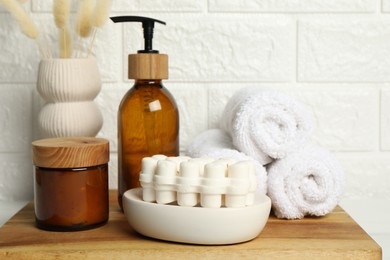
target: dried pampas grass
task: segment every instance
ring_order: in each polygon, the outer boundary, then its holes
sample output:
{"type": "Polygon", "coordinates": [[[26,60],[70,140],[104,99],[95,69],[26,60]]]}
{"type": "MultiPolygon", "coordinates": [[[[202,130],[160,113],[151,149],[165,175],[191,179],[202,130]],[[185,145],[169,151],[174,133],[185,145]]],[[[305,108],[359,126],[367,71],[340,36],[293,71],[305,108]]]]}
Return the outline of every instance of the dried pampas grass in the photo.
{"type": "Polygon", "coordinates": [[[92,30],[92,26],[91,19],[94,8],[94,1],[92,0],[80,0],[80,2],[76,20],[76,31],[78,35],[84,38],[89,36],[90,35],[92,30]]]}
{"type": "Polygon", "coordinates": [[[96,37],[97,28],[99,28],[103,26],[108,19],[109,15],[109,10],[111,9],[112,1],[113,0],[96,0],[96,3],[95,8],[93,12],[91,21],[93,28],[93,35],[88,50],[88,56],[90,56],[92,52],[92,50],[96,37]]]}
{"type": "Polygon", "coordinates": [[[69,27],[65,27],[61,29],[59,29],[59,44],[60,54],[59,52],[60,58],[70,58],[72,55],[72,36],[69,27]]]}
{"type": "Polygon", "coordinates": [[[59,31],[59,52],[60,58],[70,58],[72,51],[72,36],[71,32],[69,28],[70,4],[70,0],[54,0],[53,5],[53,14],[55,23],[59,31]]]}
{"type": "Polygon", "coordinates": [[[15,18],[19,25],[23,33],[27,36],[32,39],[37,39],[39,33],[37,28],[35,24],[31,18],[22,7],[18,1],[14,0],[0,0],[0,4],[4,6],[7,11],[11,13],[11,15],[15,18]]]}
{"type": "MultiPolygon", "coordinates": [[[[75,21],[72,21],[71,11],[73,0],[53,0],[52,10],[55,24],[58,30],[59,54],[59,58],[79,58],[84,55],[88,56],[92,53],[92,49],[96,36],[96,29],[102,27],[108,18],[112,0],[78,0],[73,2],[79,3],[75,21]],[[93,35],[88,40],[82,39],[90,36],[93,31],[93,35]],[[75,31],[70,30],[75,25],[75,31]]],[[[7,11],[13,16],[19,25],[23,33],[37,42],[41,57],[50,59],[54,57],[51,51],[49,39],[44,31],[40,35],[36,25],[27,12],[23,9],[22,4],[29,0],[0,0],[0,5],[4,6],[7,11]]]]}
{"type": "Polygon", "coordinates": [[[54,0],[53,3],[53,14],[56,26],[59,28],[63,28],[67,26],[68,26],[69,21],[70,9],[70,0],[54,0]]]}
{"type": "Polygon", "coordinates": [[[96,3],[94,11],[92,17],[92,25],[95,27],[102,27],[104,24],[108,19],[109,15],[109,11],[111,7],[112,1],[113,0],[97,0],[96,3]]]}

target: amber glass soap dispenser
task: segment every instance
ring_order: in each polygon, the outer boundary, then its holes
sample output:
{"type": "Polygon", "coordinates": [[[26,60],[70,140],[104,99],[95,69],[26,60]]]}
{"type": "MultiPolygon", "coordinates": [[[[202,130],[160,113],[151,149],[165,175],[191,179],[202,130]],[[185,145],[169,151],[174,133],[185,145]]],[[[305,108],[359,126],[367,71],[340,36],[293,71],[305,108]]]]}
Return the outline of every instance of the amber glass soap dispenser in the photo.
{"type": "Polygon", "coordinates": [[[118,202],[122,209],[122,194],[129,189],[140,186],[139,179],[142,158],[158,154],[163,154],[167,156],[179,156],[179,113],[174,99],[167,89],[162,85],[162,80],[168,78],[168,56],[160,53],[152,48],[152,41],[155,22],[165,24],[165,22],[150,18],[135,16],[120,16],[118,17],[111,17],[112,22],[138,22],[142,23],[145,43],[144,50],[139,50],[137,54],[130,54],[128,57],[128,79],[135,79],[135,84],[126,94],[121,102],[118,113],[118,202]]]}

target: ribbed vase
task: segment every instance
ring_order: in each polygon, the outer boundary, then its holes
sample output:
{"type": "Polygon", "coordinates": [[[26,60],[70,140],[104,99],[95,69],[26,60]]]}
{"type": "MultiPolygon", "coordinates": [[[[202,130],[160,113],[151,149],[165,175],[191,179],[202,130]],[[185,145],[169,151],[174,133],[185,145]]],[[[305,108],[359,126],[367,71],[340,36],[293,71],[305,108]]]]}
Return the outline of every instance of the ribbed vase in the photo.
{"type": "Polygon", "coordinates": [[[94,58],[86,59],[47,59],[40,62],[38,74],[37,90],[41,96],[46,102],[45,106],[41,109],[38,120],[42,138],[54,137],[77,136],[95,136],[101,129],[103,122],[102,115],[94,100],[101,90],[101,79],[96,59],[94,58]]]}

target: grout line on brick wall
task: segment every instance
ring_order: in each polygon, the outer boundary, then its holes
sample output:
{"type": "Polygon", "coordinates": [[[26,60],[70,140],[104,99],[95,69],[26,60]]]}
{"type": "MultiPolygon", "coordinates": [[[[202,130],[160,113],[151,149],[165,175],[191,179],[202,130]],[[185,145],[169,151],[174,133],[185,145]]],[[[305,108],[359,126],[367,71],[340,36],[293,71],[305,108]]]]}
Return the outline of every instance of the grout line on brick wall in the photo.
{"type": "MultiPolygon", "coordinates": [[[[371,84],[377,84],[375,85],[382,84],[389,84],[390,82],[390,81],[378,81],[362,80],[356,81],[342,80],[336,81],[312,80],[300,80],[296,83],[305,84],[347,84],[352,85],[371,84]]],[[[284,82],[287,83],[292,83],[290,82],[284,82]]],[[[273,81],[269,82],[267,83],[273,83],[271,82],[273,81]]],[[[260,82],[264,82],[262,81],[257,81],[260,82]]],[[[279,82],[274,82],[277,83],[279,82]]]]}
{"type": "Polygon", "coordinates": [[[383,103],[382,96],[382,89],[379,90],[379,95],[378,100],[379,98],[378,107],[378,115],[379,113],[378,120],[379,121],[378,124],[379,133],[378,136],[378,148],[380,152],[383,152],[382,143],[382,122],[382,103],[383,103]]]}
{"type": "Polygon", "coordinates": [[[170,84],[171,83],[196,84],[244,84],[248,83],[271,84],[308,84],[331,85],[335,84],[352,85],[356,85],[369,84],[374,86],[372,87],[377,87],[377,85],[382,84],[389,84],[390,81],[318,81],[310,80],[292,81],[262,80],[247,80],[243,81],[235,80],[214,80],[216,81],[210,80],[185,80],[173,79],[169,79],[170,84]]]}
{"type": "Polygon", "coordinates": [[[206,109],[207,113],[207,128],[210,129],[210,113],[209,108],[210,110],[210,92],[211,88],[207,88],[207,111],[206,109]]]}
{"type": "Polygon", "coordinates": [[[129,80],[126,75],[127,67],[127,54],[130,51],[125,49],[126,45],[124,42],[126,41],[125,32],[125,27],[124,23],[121,27],[121,35],[120,44],[121,54],[120,52],[121,58],[121,68],[120,83],[122,84],[127,82],[127,80],[129,80]]]}
{"type": "Polygon", "coordinates": [[[237,11],[233,10],[215,11],[209,10],[209,14],[220,14],[249,15],[303,15],[307,16],[320,15],[363,15],[377,14],[377,10],[371,11],[314,11],[310,12],[310,11],[305,12],[301,11],[259,11],[243,10],[237,11]]]}
{"type": "MultiPolygon", "coordinates": [[[[295,84],[295,82],[291,81],[263,81],[255,80],[241,81],[237,80],[215,81],[193,80],[179,80],[169,79],[169,83],[173,83],[192,84],[248,84],[252,83],[265,84],[273,84],[271,83],[278,84],[295,84]]],[[[336,83],[341,83],[339,82],[333,82],[336,83]]]]}
{"type": "Polygon", "coordinates": [[[358,155],[366,157],[371,155],[372,156],[378,158],[388,158],[388,157],[390,154],[390,150],[384,150],[380,151],[376,150],[368,151],[350,150],[346,150],[342,151],[343,150],[337,150],[326,147],[328,149],[333,153],[337,154],[335,155],[350,156],[354,156],[358,155]]]}
{"type": "Polygon", "coordinates": [[[375,13],[380,14],[384,13],[384,0],[380,0],[378,1],[378,5],[377,12],[375,13]]]}
{"type": "Polygon", "coordinates": [[[210,4],[208,0],[204,0],[203,5],[204,12],[203,13],[208,14],[212,13],[210,11],[210,4]]]}
{"type": "Polygon", "coordinates": [[[298,83],[299,81],[299,20],[298,18],[294,18],[296,19],[295,22],[295,83],[298,83]]]}
{"type": "Polygon", "coordinates": [[[110,16],[121,15],[129,15],[130,11],[132,15],[142,16],[157,15],[164,15],[183,14],[206,14],[205,10],[203,8],[199,10],[171,10],[167,11],[161,10],[146,10],[126,11],[119,11],[117,10],[110,13],[110,16]]]}
{"type": "Polygon", "coordinates": [[[120,47],[121,51],[120,55],[122,55],[121,62],[121,70],[120,81],[121,83],[125,82],[127,77],[125,77],[125,71],[127,67],[125,68],[124,64],[126,63],[124,59],[125,59],[123,54],[128,52],[125,49],[125,32],[124,25],[122,25],[121,30],[120,47]]]}

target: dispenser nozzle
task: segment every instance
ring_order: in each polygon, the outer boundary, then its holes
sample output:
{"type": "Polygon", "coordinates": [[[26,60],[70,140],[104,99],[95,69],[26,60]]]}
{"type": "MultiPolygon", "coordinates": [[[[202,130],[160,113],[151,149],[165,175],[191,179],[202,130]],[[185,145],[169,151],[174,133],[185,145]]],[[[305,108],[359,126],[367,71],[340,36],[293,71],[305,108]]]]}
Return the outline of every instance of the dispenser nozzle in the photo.
{"type": "Polygon", "coordinates": [[[157,22],[166,25],[166,22],[151,18],[138,16],[117,16],[115,17],[110,17],[111,20],[116,23],[121,22],[141,22],[143,27],[144,37],[144,50],[139,50],[138,53],[158,53],[158,50],[153,50],[152,43],[154,27],[154,23],[157,22]]]}

